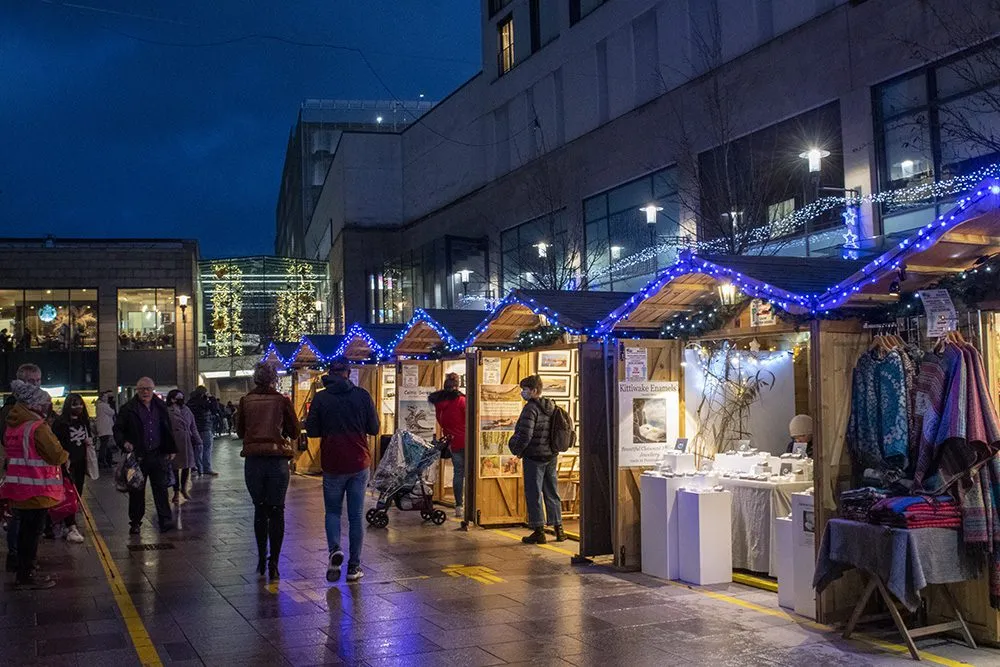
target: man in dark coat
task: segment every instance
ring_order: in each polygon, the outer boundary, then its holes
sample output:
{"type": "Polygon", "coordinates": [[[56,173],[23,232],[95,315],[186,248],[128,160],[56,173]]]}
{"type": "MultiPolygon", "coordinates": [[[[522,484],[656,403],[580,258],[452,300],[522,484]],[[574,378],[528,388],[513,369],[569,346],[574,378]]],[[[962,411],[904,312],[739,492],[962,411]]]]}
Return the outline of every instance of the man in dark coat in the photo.
{"type": "MultiPolygon", "coordinates": [[[[145,478],[149,480],[161,532],[172,530],[175,526],[168,498],[168,488],[170,479],[170,462],[177,451],[166,403],[154,395],[155,382],[147,376],[138,380],[136,387],[136,396],[122,407],[114,429],[115,441],[126,452],[134,452],[145,478]]],[[[142,520],[145,514],[146,496],[145,479],[141,489],[129,490],[129,508],[130,534],[139,534],[142,520]]]]}
{"type": "Polygon", "coordinates": [[[335,361],[331,366],[328,375],[323,377],[324,390],[317,393],[311,405],[306,422],[308,437],[321,438],[321,457],[327,537],[329,552],[327,579],[332,582],[339,580],[344,554],[341,548],[341,519],[343,502],[346,495],[348,508],[350,551],[346,581],[357,581],[363,576],[360,561],[364,532],[363,508],[371,458],[368,436],[379,434],[379,420],[370,393],[350,382],[348,365],[335,361]]]}

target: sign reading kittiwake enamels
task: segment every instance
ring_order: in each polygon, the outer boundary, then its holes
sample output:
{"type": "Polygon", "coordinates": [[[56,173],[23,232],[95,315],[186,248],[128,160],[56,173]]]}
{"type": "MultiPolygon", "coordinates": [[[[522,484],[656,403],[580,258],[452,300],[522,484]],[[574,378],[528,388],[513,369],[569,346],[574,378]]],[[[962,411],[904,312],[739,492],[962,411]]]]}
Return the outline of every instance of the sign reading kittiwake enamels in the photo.
{"type": "Polygon", "coordinates": [[[618,467],[638,467],[655,465],[664,453],[673,447],[679,435],[680,412],[679,399],[679,382],[620,382],[618,387],[619,401],[619,424],[618,467]]]}

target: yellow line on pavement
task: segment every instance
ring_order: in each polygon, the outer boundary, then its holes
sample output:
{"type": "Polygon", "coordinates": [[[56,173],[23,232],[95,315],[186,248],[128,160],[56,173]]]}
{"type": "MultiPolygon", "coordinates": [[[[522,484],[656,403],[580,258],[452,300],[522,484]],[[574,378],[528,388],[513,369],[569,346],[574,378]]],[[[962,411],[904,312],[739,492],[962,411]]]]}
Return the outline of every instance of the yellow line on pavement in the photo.
{"type": "MultiPolygon", "coordinates": [[[[537,547],[558,553],[571,556],[575,556],[576,554],[568,550],[547,544],[538,544],[537,547]]],[[[493,533],[521,542],[521,537],[507,531],[498,529],[490,529],[493,533]]]]}
{"type": "MultiPolygon", "coordinates": [[[[829,632],[836,631],[833,627],[810,620],[806,618],[777,609],[767,607],[745,600],[713,591],[704,590],[694,586],[675,581],[665,581],[668,585],[685,588],[701,595],[763,614],[788,620],[796,623],[801,626],[829,632]]],[[[855,632],[852,638],[882,649],[897,653],[909,655],[909,651],[906,646],[881,640],[864,633],[855,632]]],[[[967,667],[969,663],[954,660],[928,652],[918,650],[921,659],[948,667],[967,667]]]]}
{"type": "Polygon", "coordinates": [[[131,639],[142,665],[152,667],[162,667],[163,664],[123,581],[121,574],[111,556],[107,546],[86,506],[80,503],[100,561],[131,639]]]}

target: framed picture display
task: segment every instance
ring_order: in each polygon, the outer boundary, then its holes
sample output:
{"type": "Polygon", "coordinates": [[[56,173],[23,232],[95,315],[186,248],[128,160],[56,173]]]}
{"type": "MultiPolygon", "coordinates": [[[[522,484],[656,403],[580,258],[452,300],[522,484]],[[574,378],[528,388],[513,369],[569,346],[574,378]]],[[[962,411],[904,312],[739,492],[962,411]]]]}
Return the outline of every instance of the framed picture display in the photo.
{"type": "Polygon", "coordinates": [[[565,373],[567,374],[572,372],[572,350],[557,350],[539,351],[537,354],[537,370],[539,374],[552,373],[565,373]]]}
{"type": "Polygon", "coordinates": [[[564,409],[570,416],[572,418],[574,414],[572,409],[571,402],[565,399],[558,399],[553,401],[557,407],[564,409]]]}
{"type": "Polygon", "coordinates": [[[542,395],[551,398],[567,398],[571,396],[571,383],[572,377],[568,375],[549,375],[539,374],[543,384],[542,395]]]}

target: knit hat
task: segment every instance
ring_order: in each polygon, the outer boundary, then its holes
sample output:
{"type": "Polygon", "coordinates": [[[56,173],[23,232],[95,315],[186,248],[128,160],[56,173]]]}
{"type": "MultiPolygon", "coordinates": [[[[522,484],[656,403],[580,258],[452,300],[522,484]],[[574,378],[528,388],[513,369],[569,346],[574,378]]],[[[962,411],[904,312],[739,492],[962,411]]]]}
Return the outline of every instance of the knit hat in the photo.
{"type": "Polygon", "coordinates": [[[803,414],[800,414],[793,417],[789,424],[789,432],[792,437],[811,435],[813,434],[813,420],[811,416],[803,414]]]}
{"type": "Polygon", "coordinates": [[[30,409],[43,408],[51,404],[51,396],[45,391],[37,386],[16,379],[11,382],[11,390],[18,402],[22,403],[30,409]]]}
{"type": "Polygon", "coordinates": [[[253,380],[256,385],[266,387],[271,387],[277,384],[278,380],[278,375],[276,365],[265,362],[260,362],[255,365],[253,376],[253,380]]]}

